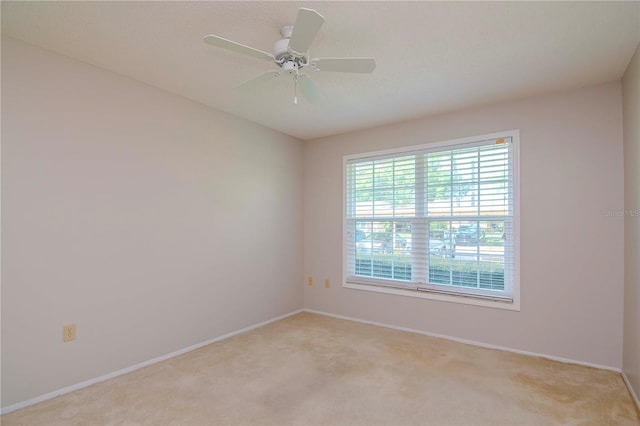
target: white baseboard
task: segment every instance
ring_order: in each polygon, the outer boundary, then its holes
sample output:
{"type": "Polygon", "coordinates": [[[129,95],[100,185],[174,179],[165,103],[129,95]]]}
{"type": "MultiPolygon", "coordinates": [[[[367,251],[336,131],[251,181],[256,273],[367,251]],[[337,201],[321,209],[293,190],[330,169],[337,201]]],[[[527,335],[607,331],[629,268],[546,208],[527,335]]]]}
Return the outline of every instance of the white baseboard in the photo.
{"type": "Polygon", "coordinates": [[[629,391],[636,405],[639,412],[640,412],[640,399],[631,385],[631,384],[628,378],[624,372],[621,373],[621,374],[626,386],[629,391]]]}
{"type": "Polygon", "coordinates": [[[119,370],[69,386],[47,393],[31,399],[0,408],[0,415],[8,413],[62,395],[126,374],[147,366],[172,358],[208,345],[249,331],[296,314],[304,311],[300,309],[241,329],[240,329],[187,347],[119,370]]]}
{"type": "Polygon", "coordinates": [[[471,345],[484,348],[500,350],[525,355],[539,357],[555,361],[585,366],[622,373],[621,369],[614,367],[586,362],[544,354],[526,351],[513,348],[489,344],[481,342],[434,333],[424,331],[405,327],[396,326],[384,323],[359,319],[357,318],[334,314],[322,311],[304,308],[303,311],[340,319],[352,321],[377,326],[434,337],[471,345]]]}
{"type": "Polygon", "coordinates": [[[147,366],[172,358],[208,345],[249,331],[302,312],[307,312],[340,319],[346,320],[429,336],[485,348],[499,350],[526,355],[540,357],[560,362],[580,365],[612,371],[620,373],[635,403],[640,411],[640,402],[638,396],[630,384],[627,377],[619,368],[537,353],[465,339],[404,327],[366,320],[305,308],[294,311],[241,329],[207,340],[185,348],[98,377],[56,390],[31,399],[0,408],[0,415],[4,414],[78,390],[134,371],[147,366]]]}

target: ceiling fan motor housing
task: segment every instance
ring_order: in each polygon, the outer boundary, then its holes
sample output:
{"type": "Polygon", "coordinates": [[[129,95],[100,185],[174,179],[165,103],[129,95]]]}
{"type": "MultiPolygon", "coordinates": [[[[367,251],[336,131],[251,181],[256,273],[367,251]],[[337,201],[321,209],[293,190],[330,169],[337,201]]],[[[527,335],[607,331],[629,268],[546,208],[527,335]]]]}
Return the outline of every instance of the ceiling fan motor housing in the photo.
{"type": "Polygon", "coordinates": [[[291,75],[296,74],[297,70],[307,65],[307,59],[303,56],[298,56],[292,53],[289,49],[290,38],[293,30],[293,26],[286,26],[281,28],[280,32],[283,39],[278,40],[274,45],[274,57],[279,66],[286,72],[291,75]]]}

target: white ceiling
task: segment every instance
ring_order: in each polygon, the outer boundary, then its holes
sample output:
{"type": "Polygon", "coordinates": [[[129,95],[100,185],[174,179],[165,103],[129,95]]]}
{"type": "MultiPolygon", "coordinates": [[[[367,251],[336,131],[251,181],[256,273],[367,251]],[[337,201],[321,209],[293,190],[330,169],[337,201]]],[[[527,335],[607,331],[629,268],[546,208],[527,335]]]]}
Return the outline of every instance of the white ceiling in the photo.
{"type": "Polygon", "coordinates": [[[2,2],[2,33],[163,89],[305,140],[533,94],[585,86],[620,79],[640,39],[640,2],[229,2],[151,1],[129,2],[2,2]],[[325,96],[320,104],[294,103],[292,81],[280,78],[246,94],[231,88],[276,66],[202,43],[202,36],[212,33],[271,53],[281,27],[294,22],[298,7],[314,8],[327,19],[312,47],[312,56],[375,56],[378,65],[373,74],[313,73],[313,79],[325,96]]]}

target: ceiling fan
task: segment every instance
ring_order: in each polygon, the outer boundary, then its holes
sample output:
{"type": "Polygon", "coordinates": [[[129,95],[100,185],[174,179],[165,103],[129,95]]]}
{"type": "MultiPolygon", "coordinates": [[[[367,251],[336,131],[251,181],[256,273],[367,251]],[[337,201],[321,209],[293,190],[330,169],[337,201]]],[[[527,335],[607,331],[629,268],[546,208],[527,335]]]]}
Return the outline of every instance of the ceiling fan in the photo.
{"type": "Polygon", "coordinates": [[[281,28],[280,33],[283,38],[275,42],[273,54],[257,49],[214,35],[207,35],[203,39],[206,43],[238,53],[267,61],[272,61],[279,69],[266,72],[240,85],[236,89],[251,89],[260,85],[267,81],[279,77],[282,73],[293,76],[294,82],[294,104],[298,102],[297,96],[298,84],[300,82],[300,90],[309,102],[317,102],[319,98],[319,92],[305,70],[329,72],[370,73],[376,68],[375,58],[365,57],[341,57],[309,58],[309,48],[324,22],[324,17],[314,10],[300,7],[294,25],[288,25],[281,28]]]}

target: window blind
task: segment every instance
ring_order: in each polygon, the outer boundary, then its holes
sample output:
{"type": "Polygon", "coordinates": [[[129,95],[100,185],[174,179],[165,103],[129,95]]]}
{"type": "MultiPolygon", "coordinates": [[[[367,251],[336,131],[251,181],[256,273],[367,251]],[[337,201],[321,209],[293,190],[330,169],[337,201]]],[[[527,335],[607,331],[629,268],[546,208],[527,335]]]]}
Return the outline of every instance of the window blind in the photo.
{"type": "Polygon", "coordinates": [[[457,144],[444,144],[420,147],[414,150],[361,156],[348,159],[345,164],[345,255],[347,282],[397,287],[424,291],[446,293],[510,301],[513,295],[514,269],[514,168],[513,137],[506,136],[457,144]]]}

